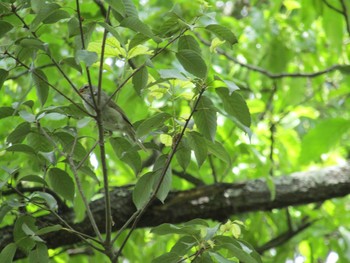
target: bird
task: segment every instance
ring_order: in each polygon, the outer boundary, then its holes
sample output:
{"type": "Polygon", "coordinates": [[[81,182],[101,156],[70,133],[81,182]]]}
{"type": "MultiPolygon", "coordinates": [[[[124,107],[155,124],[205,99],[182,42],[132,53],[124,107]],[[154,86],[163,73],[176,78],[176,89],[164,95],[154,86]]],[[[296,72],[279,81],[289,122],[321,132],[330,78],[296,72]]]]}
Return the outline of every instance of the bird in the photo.
{"type": "MultiPolygon", "coordinates": [[[[103,108],[101,109],[101,113],[104,129],[111,132],[118,131],[124,133],[131,141],[135,143],[139,146],[146,151],[146,149],[139,139],[136,138],[136,133],[133,125],[128,118],[124,112],[105,92],[101,90],[100,104],[103,108]]],[[[79,92],[83,98],[83,102],[84,106],[88,112],[92,114],[96,114],[94,106],[94,99],[96,103],[98,102],[98,90],[96,86],[92,86],[92,94],[91,94],[90,85],[86,83],[81,89],[80,87],[79,92]],[[93,99],[91,95],[95,98],[93,99]]]]}

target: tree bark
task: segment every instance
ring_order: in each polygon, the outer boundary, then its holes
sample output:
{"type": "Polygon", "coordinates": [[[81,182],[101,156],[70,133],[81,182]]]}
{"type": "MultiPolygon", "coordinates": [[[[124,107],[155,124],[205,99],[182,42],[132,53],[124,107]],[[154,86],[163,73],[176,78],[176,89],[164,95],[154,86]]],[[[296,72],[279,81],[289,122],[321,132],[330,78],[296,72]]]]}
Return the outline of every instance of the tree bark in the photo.
{"type": "MultiPolygon", "coordinates": [[[[240,183],[228,184],[217,184],[198,187],[190,190],[171,192],[163,205],[158,201],[153,202],[139,222],[137,227],[150,227],[165,223],[181,223],[196,218],[212,219],[222,221],[233,215],[246,212],[269,210],[318,202],[337,197],[342,197],[350,193],[350,164],[345,164],[312,171],[294,173],[290,175],[272,178],[275,190],[269,190],[266,180],[262,179],[251,180],[240,183]]],[[[112,212],[114,225],[113,230],[119,229],[130,217],[136,210],[132,200],[132,191],[122,188],[118,188],[111,191],[112,212]]],[[[81,241],[77,236],[64,231],[58,231],[44,236],[47,246],[53,248],[72,245],[81,241]]],[[[74,213],[71,209],[59,215],[78,231],[88,234],[93,236],[93,231],[87,218],[81,223],[74,223],[74,213]]],[[[102,197],[90,204],[99,228],[103,233],[104,227],[104,201],[102,197]]],[[[0,250],[13,241],[12,225],[0,229],[0,250]]],[[[37,218],[37,226],[41,227],[59,223],[56,217],[52,214],[37,218]]]]}

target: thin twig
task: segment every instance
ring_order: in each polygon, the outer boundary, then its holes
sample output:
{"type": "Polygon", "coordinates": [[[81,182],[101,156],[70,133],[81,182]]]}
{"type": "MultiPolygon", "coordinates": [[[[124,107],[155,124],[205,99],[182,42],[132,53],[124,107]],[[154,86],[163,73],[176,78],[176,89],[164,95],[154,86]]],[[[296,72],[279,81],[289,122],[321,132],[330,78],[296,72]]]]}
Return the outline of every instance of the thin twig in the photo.
{"type": "MultiPolygon", "coordinates": [[[[218,47],[217,52],[220,54],[224,56],[229,60],[241,66],[251,70],[254,71],[258,72],[272,79],[278,79],[287,77],[302,78],[313,78],[336,70],[343,66],[342,65],[336,64],[329,67],[323,70],[311,73],[289,73],[285,72],[276,74],[266,70],[260,67],[244,63],[239,61],[237,58],[233,57],[223,50],[219,48],[218,47]]],[[[201,42],[206,45],[210,47],[211,43],[202,38],[199,34],[195,34],[201,42]]]]}
{"type": "Polygon", "coordinates": [[[350,37],[350,21],[348,13],[347,6],[344,0],[340,0],[340,2],[342,6],[343,11],[342,13],[344,17],[346,25],[347,31],[350,37]]]}
{"type": "Polygon", "coordinates": [[[342,15],[343,15],[343,14],[342,10],[339,9],[330,4],[327,0],[323,0],[324,4],[331,9],[336,12],[342,15]]]}

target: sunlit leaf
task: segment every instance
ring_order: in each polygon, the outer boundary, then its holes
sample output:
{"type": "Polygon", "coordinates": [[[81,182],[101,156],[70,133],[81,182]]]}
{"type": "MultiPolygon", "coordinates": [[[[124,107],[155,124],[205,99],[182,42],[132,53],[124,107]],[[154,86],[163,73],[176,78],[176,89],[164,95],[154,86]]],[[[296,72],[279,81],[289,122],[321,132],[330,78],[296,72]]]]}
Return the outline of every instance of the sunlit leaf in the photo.
{"type": "Polygon", "coordinates": [[[202,96],[199,101],[195,112],[193,116],[196,125],[197,125],[198,129],[202,135],[206,138],[212,141],[214,141],[216,133],[217,122],[216,117],[216,110],[213,104],[209,98],[205,96],[202,96]]]}
{"type": "Polygon", "coordinates": [[[236,37],[231,30],[223,26],[217,24],[213,24],[206,26],[207,27],[205,28],[213,33],[222,40],[224,40],[228,42],[232,45],[238,42],[236,37]]]}

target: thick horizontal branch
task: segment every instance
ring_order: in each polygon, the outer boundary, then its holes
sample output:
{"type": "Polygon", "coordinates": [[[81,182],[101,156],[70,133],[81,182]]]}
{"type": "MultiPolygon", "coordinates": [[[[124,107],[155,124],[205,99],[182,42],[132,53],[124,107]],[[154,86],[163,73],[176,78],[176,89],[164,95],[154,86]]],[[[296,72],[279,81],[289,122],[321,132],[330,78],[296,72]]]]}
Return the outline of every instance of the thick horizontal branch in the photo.
{"type": "MultiPolygon", "coordinates": [[[[259,179],[233,184],[219,184],[204,186],[185,191],[171,192],[165,203],[155,202],[151,205],[140,221],[137,227],[149,227],[158,225],[162,223],[181,223],[196,218],[202,218],[222,221],[233,215],[246,212],[268,210],[323,201],[331,198],[342,197],[350,193],[350,165],[346,164],[312,171],[295,173],[287,176],[275,177],[273,181],[276,189],[275,198],[271,201],[271,193],[264,179],[259,179]]],[[[136,210],[132,202],[132,193],[129,189],[119,188],[111,191],[111,199],[114,231],[121,227],[136,210]]],[[[48,247],[53,248],[71,245],[81,241],[77,236],[64,231],[60,231],[45,236],[48,247]]],[[[87,219],[82,222],[74,224],[74,211],[67,211],[60,215],[77,230],[92,236],[93,231],[87,219]]],[[[99,228],[103,233],[104,225],[104,200],[100,199],[91,203],[91,207],[99,228]]],[[[11,226],[0,229],[0,249],[12,241],[12,228],[11,226]]],[[[41,227],[59,223],[53,215],[39,217],[37,225],[41,227]]]]}

